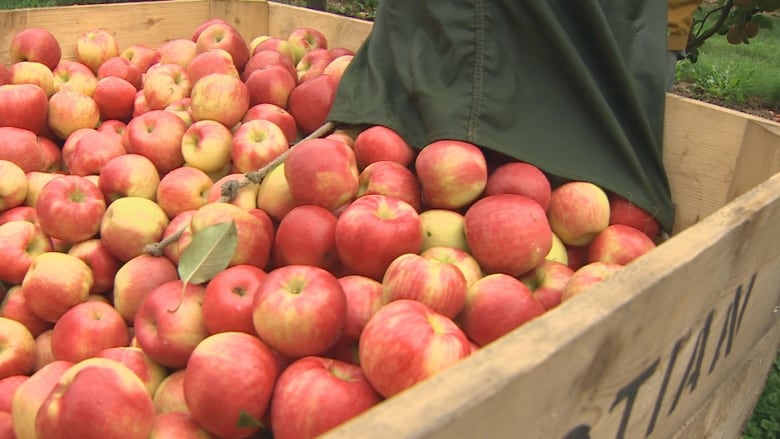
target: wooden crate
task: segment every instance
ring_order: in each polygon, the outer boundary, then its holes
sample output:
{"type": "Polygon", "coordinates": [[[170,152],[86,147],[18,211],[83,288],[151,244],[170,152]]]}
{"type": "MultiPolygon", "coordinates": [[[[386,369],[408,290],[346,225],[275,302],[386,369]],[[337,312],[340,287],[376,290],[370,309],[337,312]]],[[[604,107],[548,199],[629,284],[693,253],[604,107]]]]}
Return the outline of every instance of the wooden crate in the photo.
{"type": "MultiPolygon", "coordinates": [[[[390,399],[325,435],[328,439],[343,438],[600,438],[739,437],[757,399],[780,342],[777,309],[780,293],[780,124],[670,94],[666,106],[665,161],[678,211],[672,238],[602,283],[482,349],[454,367],[390,399]]],[[[238,28],[247,40],[259,35],[286,36],[294,27],[307,25],[324,31],[331,45],[357,49],[372,27],[370,23],[260,0],[175,0],[154,2],[0,11],[0,63],[7,63],[10,37],[27,26],[45,26],[62,42],[65,58],[73,58],[73,44],[78,34],[93,27],[112,30],[121,47],[141,43],[154,47],[171,38],[189,37],[196,26],[210,17],[222,17],[238,28]]]]}

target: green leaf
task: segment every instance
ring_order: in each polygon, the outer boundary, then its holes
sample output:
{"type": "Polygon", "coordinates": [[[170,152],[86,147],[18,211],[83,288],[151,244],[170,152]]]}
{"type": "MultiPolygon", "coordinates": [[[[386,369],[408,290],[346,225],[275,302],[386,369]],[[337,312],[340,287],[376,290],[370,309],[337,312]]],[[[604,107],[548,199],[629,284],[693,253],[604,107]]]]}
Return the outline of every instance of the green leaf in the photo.
{"type": "Polygon", "coordinates": [[[227,223],[220,223],[209,226],[194,234],[191,241],[186,247],[180,256],[178,267],[179,275],[185,286],[189,283],[198,284],[205,283],[227,267],[235,251],[238,241],[236,224],[232,221],[227,223]]]}
{"type": "Polygon", "coordinates": [[[238,428],[251,428],[264,427],[261,421],[251,415],[247,413],[243,410],[240,411],[239,419],[237,425],[238,428]]]}

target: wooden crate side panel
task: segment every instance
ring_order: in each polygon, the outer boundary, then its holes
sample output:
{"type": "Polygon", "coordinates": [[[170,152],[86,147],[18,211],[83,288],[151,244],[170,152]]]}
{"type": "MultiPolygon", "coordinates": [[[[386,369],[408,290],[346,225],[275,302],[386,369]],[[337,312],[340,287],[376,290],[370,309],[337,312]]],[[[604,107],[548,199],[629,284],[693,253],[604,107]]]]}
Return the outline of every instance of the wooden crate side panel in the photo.
{"type": "Polygon", "coordinates": [[[740,147],[740,153],[736,162],[734,176],[727,198],[728,202],[764,181],[776,173],[780,171],[780,123],[748,119],[740,147]]]}
{"type": "Polygon", "coordinates": [[[372,26],[371,22],[308,9],[270,2],[269,7],[270,35],[285,38],[297,27],[310,27],[319,30],[325,34],[330,48],[344,47],[356,51],[367,37],[372,26]]]}
{"type": "Polygon", "coordinates": [[[710,399],[720,384],[737,371],[754,346],[775,322],[774,307],[780,299],[780,250],[776,244],[780,235],[780,174],[642,257],[591,290],[488,346],[452,368],[383,403],[325,436],[329,439],[355,437],[405,438],[542,437],[554,438],[671,437],[710,399]]]}
{"type": "Polygon", "coordinates": [[[34,26],[48,29],[60,42],[64,59],[75,59],[75,41],[82,32],[100,28],[109,30],[118,42],[120,51],[132,44],[145,44],[155,48],[168,39],[190,37],[196,24],[209,18],[210,12],[209,2],[201,0],[174,0],[170,1],[68,6],[45,8],[36,8],[0,11],[0,62],[10,64],[10,41],[16,33],[26,27],[34,26]]]}
{"type": "Polygon", "coordinates": [[[264,0],[211,0],[211,16],[224,19],[238,30],[249,45],[254,37],[262,35],[267,35],[269,32],[269,9],[268,2],[264,0]]]}

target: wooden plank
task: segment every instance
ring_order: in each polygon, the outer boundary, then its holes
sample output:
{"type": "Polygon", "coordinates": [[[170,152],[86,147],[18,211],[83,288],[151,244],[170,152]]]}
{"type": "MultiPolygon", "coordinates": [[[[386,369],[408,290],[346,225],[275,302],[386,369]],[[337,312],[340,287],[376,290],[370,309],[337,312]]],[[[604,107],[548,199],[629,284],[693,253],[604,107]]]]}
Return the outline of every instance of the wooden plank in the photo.
{"type": "Polygon", "coordinates": [[[267,35],[269,31],[269,9],[268,2],[264,0],[211,0],[211,16],[224,19],[240,32],[249,45],[255,36],[267,35]]]}
{"type": "Polygon", "coordinates": [[[654,437],[671,437],[711,398],[722,382],[738,370],[755,345],[777,321],[773,309],[780,299],[780,250],[776,244],[780,233],[780,173],[648,253],[602,283],[490,345],[446,371],[386,401],[324,436],[328,439],[360,437],[395,438],[471,438],[478,437],[614,438],[654,437]]]}
{"type": "Polygon", "coordinates": [[[768,121],[748,119],[741,144],[740,153],[735,164],[734,176],[727,197],[729,201],[765,180],[780,169],[780,123],[768,121]]]}
{"type": "Polygon", "coordinates": [[[156,48],[165,40],[191,36],[195,24],[207,20],[210,15],[209,2],[202,0],[171,0],[167,1],[89,5],[81,5],[62,7],[36,8],[0,11],[0,27],[3,31],[0,35],[0,62],[8,64],[10,60],[9,54],[10,42],[16,32],[32,25],[48,29],[60,42],[64,59],[75,59],[75,41],[80,34],[86,31],[100,28],[110,30],[116,39],[121,50],[132,44],[145,44],[156,48]]]}
{"type": "Polygon", "coordinates": [[[286,38],[296,27],[310,27],[319,30],[325,34],[330,48],[343,47],[356,51],[371,31],[372,23],[368,21],[339,16],[332,14],[300,7],[296,7],[274,2],[269,2],[269,16],[270,24],[269,35],[286,38]]]}

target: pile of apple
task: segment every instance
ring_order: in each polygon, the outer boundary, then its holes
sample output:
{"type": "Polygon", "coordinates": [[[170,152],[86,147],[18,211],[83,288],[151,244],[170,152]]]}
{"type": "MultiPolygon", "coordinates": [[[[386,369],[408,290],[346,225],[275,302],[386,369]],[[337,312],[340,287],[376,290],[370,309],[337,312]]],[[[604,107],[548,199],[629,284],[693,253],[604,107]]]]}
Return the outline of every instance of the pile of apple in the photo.
{"type": "Polygon", "coordinates": [[[339,82],[354,53],[329,46],[318,29],[298,28],[285,38],[260,36],[248,42],[229,24],[216,18],[201,24],[191,36],[165,41],[155,48],[136,44],[121,50],[110,32],[90,29],[77,39],[74,56],[64,59],[57,39],[43,28],[28,28],[13,36],[10,63],[0,70],[0,437],[53,438],[244,437],[271,433],[276,439],[313,437],[456,363],[483,346],[548,311],[656,246],[659,223],[630,201],[583,180],[552,185],[544,170],[461,141],[439,140],[418,151],[385,126],[347,127],[305,138],[324,124],[339,82]],[[258,181],[246,177],[284,155],[284,161],[258,181]]]}

